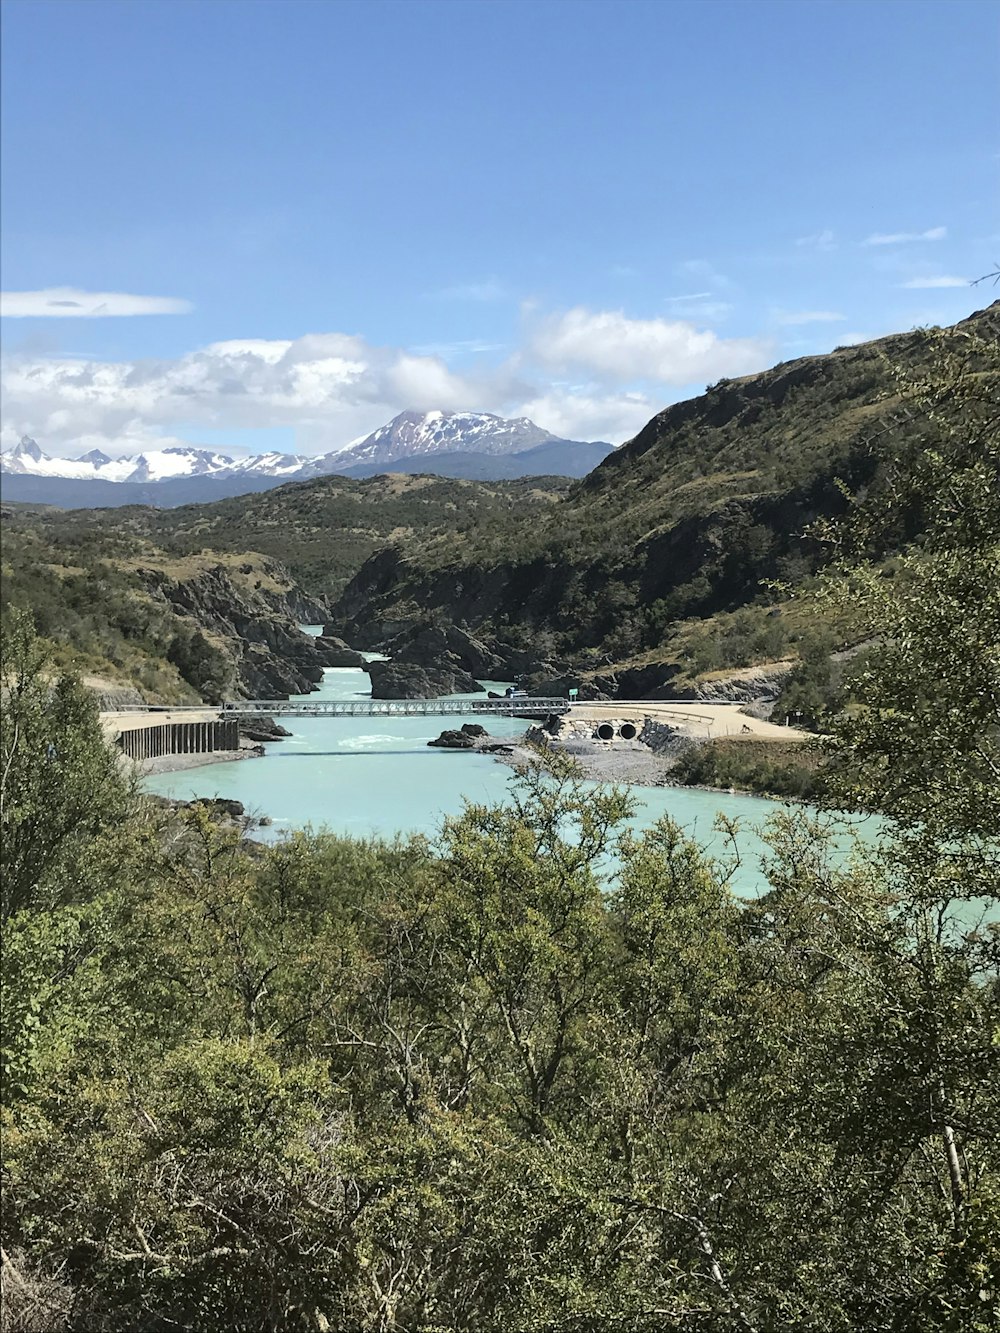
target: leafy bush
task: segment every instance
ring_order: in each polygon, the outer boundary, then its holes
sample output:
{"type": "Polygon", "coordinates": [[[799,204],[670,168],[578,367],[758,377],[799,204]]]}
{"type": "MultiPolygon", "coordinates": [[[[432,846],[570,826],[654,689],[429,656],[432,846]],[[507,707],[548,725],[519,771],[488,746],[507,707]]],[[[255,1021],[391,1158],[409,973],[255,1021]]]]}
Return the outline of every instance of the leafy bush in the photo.
{"type": "Polygon", "coordinates": [[[824,791],[823,778],[818,757],[814,752],[794,743],[779,745],[773,742],[756,742],[737,739],[721,739],[690,746],[679,755],[672,771],[673,776],[683,785],[733,789],[802,800],[816,800],[824,791]]]}

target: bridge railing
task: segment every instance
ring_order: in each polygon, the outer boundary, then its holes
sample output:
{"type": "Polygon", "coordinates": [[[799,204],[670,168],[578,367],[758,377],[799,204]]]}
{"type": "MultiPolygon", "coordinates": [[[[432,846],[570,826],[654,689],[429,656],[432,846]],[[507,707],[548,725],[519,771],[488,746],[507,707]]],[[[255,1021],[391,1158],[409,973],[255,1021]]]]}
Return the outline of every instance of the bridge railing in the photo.
{"type": "Polygon", "coordinates": [[[437,716],[485,714],[491,716],[544,716],[564,713],[569,710],[569,702],[563,698],[507,697],[493,700],[477,700],[444,698],[425,700],[304,700],[288,701],[248,700],[225,705],[224,712],[238,716],[258,715],[315,717],[360,716],[437,716]]]}
{"type": "MultiPolygon", "coordinates": [[[[520,717],[534,717],[568,713],[571,704],[564,698],[527,696],[511,698],[506,696],[500,699],[470,699],[442,698],[426,700],[313,700],[308,698],[296,700],[244,700],[227,702],[216,709],[223,716],[237,718],[267,715],[306,717],[422,716],[478,715],[520,717]]],[[[125,711],[145,714],[168,713],[179,715],[217,711],[206,705],[181,706],[149,705],[125,711]]]]}

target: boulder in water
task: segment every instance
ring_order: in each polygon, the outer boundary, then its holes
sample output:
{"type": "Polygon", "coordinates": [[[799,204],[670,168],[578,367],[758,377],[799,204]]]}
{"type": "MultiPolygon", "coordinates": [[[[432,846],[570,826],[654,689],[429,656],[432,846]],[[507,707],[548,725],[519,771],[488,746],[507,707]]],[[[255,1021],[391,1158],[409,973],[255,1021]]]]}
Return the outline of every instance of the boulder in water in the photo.
{"type": "Polygon", "coordinates": [[[431,747],[467,750],[476,748],[476,739],[463,730],[445,730],[435,739],[426,743],[431,747]]]}
{"type": "Polygon", "coordinates": [[[315,642],[318,649],[322,652],[324,665],[328,667],[353,667],[364,668],[365,660],[361,653],[349,647],[345,641],[335,636],[325,634],[316,638],[315,642]]]}

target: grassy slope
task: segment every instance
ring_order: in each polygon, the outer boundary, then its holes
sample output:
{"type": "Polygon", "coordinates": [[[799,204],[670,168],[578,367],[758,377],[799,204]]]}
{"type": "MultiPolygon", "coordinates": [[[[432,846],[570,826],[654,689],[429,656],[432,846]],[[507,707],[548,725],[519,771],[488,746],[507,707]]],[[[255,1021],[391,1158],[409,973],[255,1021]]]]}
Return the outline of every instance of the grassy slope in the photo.
{"type": "MultiPolygon", "coordinates": [[[[119,530],[113,520],[95,522],[92,515],[5,507],[2,573],[2,603],[32,610],[38,630],[53,646],[57,664],[100,680],[102,689],[137,686],[149,702],[195,702],[201,696],[167,655],[179,635],[184,640],[200,628],[191,617],[179,615],[156,587],[156,575],[187,583],[221,567],[233,588],[244,598],[281,597],[295,587],[280,566],[258,555],[231,552],[186,554],[165,551],[131,529],[119,530]]],[[[210,631],[205,635],[210,646],[225,654],[226,644],[210,631]]]]}
{"type": "Polygon", "coordinates": [[[558,477],[507,482],[478,482],[431,477],[390,475],[361,480],[333,477],[284,486],[278,489],[209,504],[170,510],[119,510],[119,517],[168,550],[181,553],[203,550],[256,551],[279,560],[304,590],[317,597],[334,597],[369,556],[389,543],[432,538],[436,533],[467,534],[487,518],[546,508],[569,489],[570,481],[558,477]]]}

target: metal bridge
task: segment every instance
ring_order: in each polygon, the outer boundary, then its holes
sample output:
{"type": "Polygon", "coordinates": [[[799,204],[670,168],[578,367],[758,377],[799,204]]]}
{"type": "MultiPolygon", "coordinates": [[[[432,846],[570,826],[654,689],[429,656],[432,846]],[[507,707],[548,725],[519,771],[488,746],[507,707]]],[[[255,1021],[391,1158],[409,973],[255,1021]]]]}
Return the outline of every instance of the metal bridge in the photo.
{"type": "MultiPolygon", "coordinates": [[[[568,713],[571,705],[565,698],[506,697],[499,699],[476,700],[443,698],[424,700],[378,700],[366,699],[354,701],[332,700],[244,700],[224,704],[219,712],[223,718],[249,718],[264,715],[276,717],[342,717],[479,715],[513,717],[541,717],[568,713]]],[[[151,706],[138,711],[148,714],[162,712],[182,714],[188,710],[174,706],[151,706]]],[[[190,712],[204,715],[206,707],[202,705],[190,708],[190,712]]]]}

